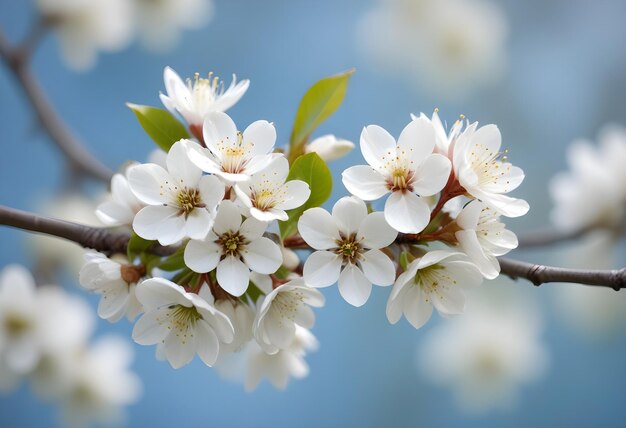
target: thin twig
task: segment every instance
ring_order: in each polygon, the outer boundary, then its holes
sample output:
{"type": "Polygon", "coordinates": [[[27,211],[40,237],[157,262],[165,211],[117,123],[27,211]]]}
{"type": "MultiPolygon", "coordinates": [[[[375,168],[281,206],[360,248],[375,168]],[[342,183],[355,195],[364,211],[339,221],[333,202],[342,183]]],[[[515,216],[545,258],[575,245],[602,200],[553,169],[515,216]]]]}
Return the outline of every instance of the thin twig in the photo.
{"type": "Polygon", "coordinates": [[[0,31],[0,55],[23,89],[25,94],[37,116],[38,120],[48,133],[52,140],[63,153],[73,169],[85,175],[107,182],[112,178],[113,171],[103,164],[86,150],[79,140],[74,136],[53,108],[33,74],[27,69],[34,42],[40,38],[42,34],[34,33],[42,30],[34,28],[32,37],[28,37],[21,47],[12,48],[4,35],[0,31]]]}
{"type": "MultiPolygon", "coordinates": [[[[125,253],[130,235],[122,233],[114,233],[106,229],[87,226],[61,220],[54,219],[0,205],[0,225],[5,225],[35,232],[44,233],[73,241],[87,248],[92,248],[109,254],[116,253],[125,253]]],[[[566,282],[613,288],[618,290],[626,287],[626,268],[615,270],[592,270],[570,269],[534,264],[507,258],[500,258],[501,273],[513,278],[524,278],[537,285],[550,282],[566,282]]],[[[153,254],[162,255],[172,254],[177,248],[154,245],[150,250],[153,254]]],[[[286,246],[293,245],[300,249],[303,244],[299,239],[285,240],[286,246]]]]}

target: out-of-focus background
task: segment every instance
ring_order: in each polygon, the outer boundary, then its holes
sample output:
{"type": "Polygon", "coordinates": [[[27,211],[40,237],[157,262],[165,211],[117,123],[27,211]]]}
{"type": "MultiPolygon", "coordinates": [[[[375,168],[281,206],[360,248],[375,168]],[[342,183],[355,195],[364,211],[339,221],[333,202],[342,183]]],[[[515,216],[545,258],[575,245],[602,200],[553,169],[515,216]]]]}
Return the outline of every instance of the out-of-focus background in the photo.
{"type": "MultiPolygon", "coordinates": [[[[184,76],[212,71],[228,80],[232,73],[251,80],[250,90],[229,113],[241,128],[260,118],[275,123],[280,145],[287,142],[298,101],[308,86],[321,78],[356,66],[343,106],[319,131],[357,142],[363,125],[379,124],[397,136],[414,112],[430,114],[438,106],[440,116],[450,124],[462,113],[472,121],[498,124],[511,161],[525,170],[527,179],[514,195],[529,200],[532,209],[525,218],[505,220],[516,233],[550,226],[551,201],[547,183],[556,172],[566,169],[565,149],[575,138],[595,139],[606,123],[626,125],[626,25],[626,3],[620,0],[593,2],[578,0],[528,1],[446,0],[438,6],[427,0],[264,1],[214,0],[211,20],[199,30],[186,31],[172,50],[154,53],[135,43],[116,53],[100,53],[93,69],[76,73],[62,61],[55,37],[46,37],[33,58],[33,69],[57,110],[100,160],[115,170],[129,159],[144,161],[153,146],[124,102],[161,106],[158,95],[163,90],[162,71],[167,64],[184,76]]],[[[324,290],[328,305],[318,312],[314,332],[322,346],[308,357],[310,376],[292,381],[284,392],[265,383],[252,393],[245,393],[241,385],[225,380],[197,360],[178,371],[154,358],[154,348],[134,345],[136,357],[133,367],[145,384],[142,399],[128,409],[129,426],[292,426],[309,427],[446,426],[481,427],[626,426],[626,298],[626,294],[567,285],[547,285],[536,289],[525,281],[496,280],[482,288],[468,305],[468,315],[451,321],[436,317],[418,332],[404,320],[392,327],[384,314],[389,289],[375,288],[369,303],[358,309],[345,304],[334,287],[324,290]],[[484,344],[466,343],[469,336],[484,344]]],[[[49,207],[67,186],[64,160],[38,126],[20,88],[3,65],[0,69],[0,204],[69,217],[79,214],[81,201],[65,207],[49,207]]],[[[568,245],[511,254],[526,260],[572,266],[623,267],[626,260],[623,243],[585,242],[576,248],[568,245]]],[[[25,384],[14,393],[0,397],[0,427],[37,427],[57,424],[56,408],[36,399],[25,384]]],[[[0,267],[17,262],[35,269],[34,257],[45,245],[22,232],[0,227],[0,267]]],[[[37,13],[31,1],[0,0],[0,28],[12,42],[22,39],[37,13]]],[[[358,149],[330,165],[335,178],[332,201],[346,194],[339,177],[346,166],[363,163],[358,149]]],[[[129,339],[132,325],[125,320],[114,325],[99,319],[97,333],[117,332],[129,339]]],[[[71,291],[96,304],[96,298],[81,291],[70,266],[60,280],[71,291]]],[[[82,191],[96,202],[106,190],[93,182],[82,191]]]]}

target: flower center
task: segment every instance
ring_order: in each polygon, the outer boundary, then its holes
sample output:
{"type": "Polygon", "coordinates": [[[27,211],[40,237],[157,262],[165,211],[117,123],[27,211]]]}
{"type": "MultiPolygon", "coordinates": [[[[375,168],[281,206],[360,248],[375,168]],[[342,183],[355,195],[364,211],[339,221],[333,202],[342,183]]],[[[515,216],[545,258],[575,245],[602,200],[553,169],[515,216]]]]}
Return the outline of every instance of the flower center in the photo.
{"type": "Polygon", "coordinates": [[[347,238],[342,236],[342,239],[337,241],[337,245],[336,254],[341,255],[344,262],[349,263],[355,264],[361,256],[363,248],[361,244],[356,240],[356,234],[352,234],[347,238]]]}
{"type": "Polygon", "coordinates": [[[206,79],[200,77],[199,73],[195,73],[193,81],[191,79],[187,79],[187,85],[192,95],[194,104],[199,107],[204,106],[208,106],[214,102],[224,91],[224,87],[223,82],[211,72],[206,79]]]}
{"type": "Polygon", "coordinates": [[[222,246],[223,252],[225,255],[234,256],[239,256],[240,252],[244,249],[246,244],[248,243],[244,236],[243,236],[238,232],[227,232],[219,237],[219,239],[215,242],[222,246]]]}
{"type": "Polygon", "coordinates": [[[276,196],[276,192],[273,190],[268,188],[264,188],[253,192],[251,196],[252,205],[261,211],[265,211],[275,207],[279,202],[276,196]]]}
{"type": "Polygon", "coordinates": [[[403,192],[407,191],[412,192],[413,190],[413,186],[412,184],[414,180],[415,174],[412,170],[409,170],[405,168],[397,168],[387,177],[387,188],[392,192],[398,191],[403,192]]]}
{"type": "Polygon", "coordinates": [[[176,202],[179,208],[179,215],[185,215],[185,219],[196,207],[200,208],[204,208],[206,206],[201,200],[201,196],[199,190],[195,188],[191,189],[185,188],[178,193],[176,202]]]}
{"type": "Polygon", "coordinates": [[[278,293],[272,303],[272,308],[279,312],[281,318],[286,318],[293,321],[298,311],[299,306],[304,303],[304,295],[298,290],[293,290],[289,292],[278,293]]]}
{"type": "Polygon", "coordinates": [[[508,150],[501,152],[494,152],[486,146],[476,143],[470,153],[471,166],[476,175],[478,176],[479,186],[482,187],[486,185],[495,185],[504,186],[504,193],[508,192],[507,186],[511,183],[505,177],[510,170],[511,164],[507,162],[507,156],[508,150]]]}
{"type": "Polygon", "coordinates": [[[6,332],[8,336],[13,337],[19,336],[29,330],[32,326],[30,320],[24,317],[19,314],[10,314],[5,318],[4,327],[6,332]]]}
{"type": "Polygon", "coordinates": [[[249,159],[248,155],[255,144],[251,142],[245,145],[243,141],[243,136],[241,132],[237,132],[237,142],[231,143],[227,137],[227,141],[221,141],[216,145],[221,155],[221,164],[223,172],[238,174],[244,171],[249,159]]]}

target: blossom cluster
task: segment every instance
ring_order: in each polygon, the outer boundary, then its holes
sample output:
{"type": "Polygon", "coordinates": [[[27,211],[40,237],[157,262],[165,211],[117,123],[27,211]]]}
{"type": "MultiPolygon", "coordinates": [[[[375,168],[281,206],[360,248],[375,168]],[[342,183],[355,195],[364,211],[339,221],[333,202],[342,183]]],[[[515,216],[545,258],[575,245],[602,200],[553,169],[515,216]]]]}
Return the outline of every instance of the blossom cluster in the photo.
{"type": "Polygon", "coordinates": [[[137,401],[141,392],[141,384],[138,377],[128,368],[132,360],[132,349],[128,343],[115,336],[101,338],[91,345],[89,339],[95,327],[92,312],[88,305],[80,299],[65,292],[60,287],[49,285],[37,287],[30,273],[24,267],[17,265],[8,265],[0,273],[0,390],[6,392],[15,389],[24,378],[28,379],[34,392],[45,400],[58,402],[62,409],[62,420],[69,426],[85,426],[93,421],[112,422],[124,416],[123,407],[137,401]]]}
{"type": "Polygon", "coordinates": [[[495,125],[482,126],[460,119],[447,131],[436,111],[431,117],[414,115],[397,140],[376,124],[363,128],[359,146],[367,164],[350,167],[342,175],[343,184],[352,195],[337,200],[330,213],[321,207],[320,194],[331,190],[318,188],[314,166],[324,162],[318,153],[328,160],[346,153],[353,145],[328,135],[303,147],[292,144],[283,150],[275,147],[277,135],[274,125],[262,119],[240,130],[224,110],[236,103],[247,90],[247,81],[220,90],[206,78],[186,82],[168,67],[164,73],[166,92],[160,98],[171,114],[186,121],[187,137],[170,143],[164,163],[133,164],[113,178],[110,198],[97,209],[99,218],[112,226],[132,229],[127,260],[118,261],[100,253],[89,252],[79,278],[84,287],[102,295],[98,315],[113,322],[125,317],[136,321],[132,335],[137,344],[156,345],[157,357],[165,359],[176,369],[187,364],[197,355],[204,363],[231,377],[234,365],[248,390],[254,388],[264,376],[277,387],[285,387],[289,376],[302,377],[309,371],[303,356],[318,345],[310,331],[316,319],[313,310],[325,304],[319,289],[337,283],[341,296],[354,307],[366,304],[373,286],[393,286],[387,305],[387,318],[394,324],[404,315],[416,329],[427,323],[434,307],[443,317],[463,312],[465,291],[499,275],[498,257],[517,247],[517,239],[500,220],[501,216],[518,217],[529,211],[527,202],[506,195],[520,185],[525,174],[510,163],[501,148],[501,134],[495,125]],[[302,264],[293,249],[311,251],[302,264]],[[374,211],[375,201],[386,198],[382,212],[374,211]],[[300,149],[302,156],[291,161],[291,151],[300,149]],[[294,223],[293,233],[283,226],[294,223]]]}

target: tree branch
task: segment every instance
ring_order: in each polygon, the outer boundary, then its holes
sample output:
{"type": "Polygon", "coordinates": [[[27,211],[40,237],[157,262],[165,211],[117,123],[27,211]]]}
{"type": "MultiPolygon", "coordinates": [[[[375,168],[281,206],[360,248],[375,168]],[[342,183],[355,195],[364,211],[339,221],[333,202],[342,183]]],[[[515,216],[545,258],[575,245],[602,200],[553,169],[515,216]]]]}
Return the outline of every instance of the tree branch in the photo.
{"type": "Polygon", "coordinates": [[[36,27],[31,37],[27,38],[20,48],[12,48],[2,33],[0,31],[0,55],[23,89],[25,94],[36,114],[38,119],[53,141],[63,153],[73,169],[85,175],[90,176],[108,183],[114,172],[88,152],[76,137],[72,134],[50,103],[39,84],[28,68],[28,63],[33,46],[40,36],[41,27],[36,27]]]}
{"type": "MultiPolygon", "coordinates": [[[[0,205],[0,225],[8,226],[35,232],[44,233],[73,241],[86,248],[91,248],[108,254],[119,253],[126,253],[128,242],[130,235],[125,233],[114,233],[107,229],[82,225],[75,223],[46,217],[0,205]]],[[[501,273],[514,279],[521,278],[527,279],[536,285],[551,282],[565,282],[612,288],[618,290],[626,287],[626,268],[615,270],[591,270],[571,269],[540,265],[525,262],[506,258],[499,258],[501,273]]],[[[156,244],[149,250],[154,254],[164,256],[172,254],[177,248],[172,247],[166,247],[156,244]]],[[[303,248],[304,242],[300,238],[285,239],[285,246],[292,248],[303,248]]]]}

